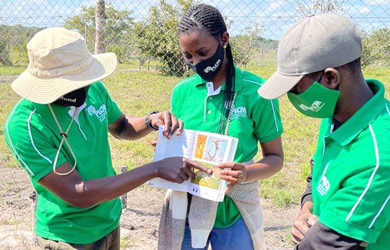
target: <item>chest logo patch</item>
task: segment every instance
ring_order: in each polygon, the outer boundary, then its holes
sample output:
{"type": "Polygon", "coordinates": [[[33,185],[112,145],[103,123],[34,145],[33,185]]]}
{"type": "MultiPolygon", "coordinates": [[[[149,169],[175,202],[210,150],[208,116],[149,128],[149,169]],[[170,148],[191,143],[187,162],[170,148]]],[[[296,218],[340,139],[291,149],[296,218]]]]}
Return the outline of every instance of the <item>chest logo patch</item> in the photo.
{"type": "Polygon", "coordinates": [[[241,117],[243,118],[247,117],[247,115],[246,108],[243,106],[239,107],[234,107],[234,110],[233,108],[232,113],[231,120],[237,119],[241,117]]]}
{"type": "Polygon", "coordinates": [[[328,179],[327,179],[325,175],[324,174],[321,178],[321,179],[317,187],[317,192],[318,190],[319,194],[323,196],[324,195],[329,191],[330,187],[330,183],[328,179]]]}
{"type": "Polygon", "coordinates": [[[90,105],[87,110],[89,115],[91,116],[96,115],[100,122],[102,122],[106,119],[107,115],[106,105],[104,104],[102,104],[97,110],[94,106],[90,105]]]}

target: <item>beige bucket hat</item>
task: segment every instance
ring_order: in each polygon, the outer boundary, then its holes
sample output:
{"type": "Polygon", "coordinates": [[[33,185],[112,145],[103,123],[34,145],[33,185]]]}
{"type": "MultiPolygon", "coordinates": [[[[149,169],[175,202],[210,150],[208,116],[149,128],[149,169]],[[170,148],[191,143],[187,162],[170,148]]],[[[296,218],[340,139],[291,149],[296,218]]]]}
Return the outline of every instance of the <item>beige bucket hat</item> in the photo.
{"type": "Polygon", "coordinates": [[[287,92],[297,84],[305,75],[323,70],[329,67],[339,67],[357,59],[362,55],[361,34],[358,25],[346,17],[336,14],[319,14],[319,15],[308,17],[296,23],[284,34],[279,43],[277,52],[278,62],[278,67],[276,72],[259,88],[258,92],[263,98],[270,99],[278,98],[287,92]]]}
{"type": "Polygon", "coordinates": [[[47,104],[53,102],[62,96],[77,89],[87,86],[112,74],[116,67],[117,63],[117,59],[115,53],[106,53],[95,55],[91,55],[87,48],[85,40],[79,33],[62,28],[47,28],[35,34],[27,45],[29,60],[28,68],[12,83],[12,89],[21,96],[33,102],[41,104],[47,104]]]}

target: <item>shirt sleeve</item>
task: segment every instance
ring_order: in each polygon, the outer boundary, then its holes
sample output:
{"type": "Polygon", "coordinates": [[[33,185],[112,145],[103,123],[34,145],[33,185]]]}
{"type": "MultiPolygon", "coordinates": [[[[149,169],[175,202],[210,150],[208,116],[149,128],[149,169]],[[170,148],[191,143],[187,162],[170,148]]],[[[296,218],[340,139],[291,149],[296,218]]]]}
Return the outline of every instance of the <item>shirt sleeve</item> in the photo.
{"type": "Polygon", "coordinates": [[[317,222],[308,230],[305,236],[298,246],[294,249],[302,250],[317,249],[330,249],[351,250],[361,250],[365,249],[361,240],[357,240],[355,239],[341,234],[318,222],[317,222]]]}
{"type": "Polygon", "coordinates": [[[251,115],[254,122],[254,129],[256,136],[260,142],[267,142],[277,138],[283,133],[283,129],[280,116],[279,109],[279,104],[277,99],[271,100],[263,99],[259,97],[260,99],[256,104],[251,115]]]}
{"type": "Polygon", "coordinates": [[[389,188],[390,184],[389,167],[380,166],[374,166],[362,168],[356,171],[342,182],[337,192],[332,196],[321,210],[319,221],[330,228],[344,235],[368,242],[376,242],[379,236],[389,223],[390,219],[390,205],[388,202],[390,197],[389,188]]]}
{"type": "MultiPolygon", "coordinates": [[[[8,123],[5,128],[5,135],[7,143],[12,152],[24,170],[27,172],[31,179],[37,181],[52,171],[55,157],[57,152],[57,149],[51,141],[49,136],[42,133],[42,130],[35,127],[27,122],[24,124],[20,122],[11,126],[8,123]]],[[[60,150],[56,166],[58,167],[67,161],[63,153],[60,150]]]]}
{"type": "Polygon", "coordinates": [[[103,91],[104,98],[107,111],[108,119],[108,124],[111,124],[118,120],[121,114],[121,111],[118,106],[116,102],[112,99],[103,83],[101,81],[101,84],[103,91]]]}
{"type": "Polygon", "coordinates": [[[180,118],[180,104],[179,91],[177,85],[173,90],[171,98],[171,113],[172,113],[178,118],[180,118]]]}

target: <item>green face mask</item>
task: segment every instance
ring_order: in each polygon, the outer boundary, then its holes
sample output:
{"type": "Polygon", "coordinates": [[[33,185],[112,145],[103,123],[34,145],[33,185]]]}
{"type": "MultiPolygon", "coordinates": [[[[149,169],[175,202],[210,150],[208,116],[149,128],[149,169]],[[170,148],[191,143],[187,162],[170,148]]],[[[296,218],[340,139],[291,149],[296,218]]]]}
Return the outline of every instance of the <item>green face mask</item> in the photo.
{"type": "Polygon", "coordinates": [[[307,90],[300,94],[295,94],[288,91],[288,98],[295,108],[303,114],[311,117],[318,118],[329,118],[333,116],[337,101],[340,94],[338,90],[334,90],[326,88],[316,81],[307,89],[307,90]]]}

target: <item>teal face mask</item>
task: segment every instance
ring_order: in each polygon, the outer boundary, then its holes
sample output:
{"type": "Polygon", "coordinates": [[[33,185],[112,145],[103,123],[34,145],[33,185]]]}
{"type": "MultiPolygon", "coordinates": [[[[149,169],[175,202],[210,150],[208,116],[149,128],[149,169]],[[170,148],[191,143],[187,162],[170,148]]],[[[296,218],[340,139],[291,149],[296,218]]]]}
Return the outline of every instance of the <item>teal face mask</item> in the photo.
{"type": "Polygon", "coordinates": [[[334,90],[326,88],[316,81],[307,89],[307,90],[300,94],[296,94],[289,92],[287,94],[290,101],[296,109],[305,115],[316,118],[329,118],[333,116],[337,101],[340,94],[338,90],[334,90]]]}

